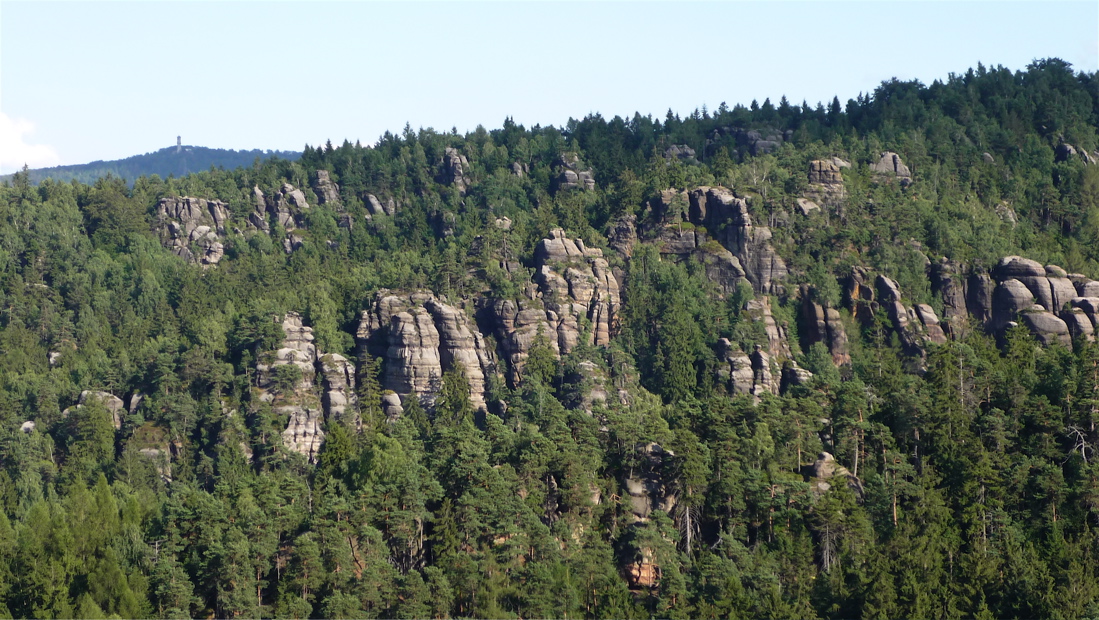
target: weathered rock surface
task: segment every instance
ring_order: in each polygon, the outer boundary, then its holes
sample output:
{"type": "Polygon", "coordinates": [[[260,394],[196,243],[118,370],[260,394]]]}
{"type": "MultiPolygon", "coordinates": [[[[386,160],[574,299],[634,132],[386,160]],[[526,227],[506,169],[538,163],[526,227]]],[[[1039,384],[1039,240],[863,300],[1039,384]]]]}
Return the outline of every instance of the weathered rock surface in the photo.
{"type": "Polygon", "coordinates": [[[320,204],[327,204],[340,205],[340,199],[339,186],[331,180],[328,170],[317,170],[313,188],[320,204]]]}
{"type": "Polygon", "coordinates": [[[468,172],[470,166],[467,157],[455,148],[447,147],[443,157],[443,182],[455,186],[458,190],[460,194],[465,194],[471,182],[468,172]]]}
{"type": "Polygon", "coordinates": [[[63,411],[61,416],[66,417],[73,411],[81,408],[93,400],[99,402],[105,406],[112,416],[112,420],[115,430],[121,430],[122,415],[125,410],[124,402],[116,396],[107,392],[88,390],[84,390],[80,394],[76,405],[63,411]]]}
{"type": "Polygon", "coordinates": [[[323,424],[324,414],[321,402],[316,393],[315,377],[318,359],[312,328],[303,325],[301,315],[291,312],[284,317],[281,324],[285,337],[278,350],[259,354],[256,366],[256,387],[259,399],[271,403],[276,413],[289,416],[289,422],[282,434],[283,443],[288,450],[301,454],[311,462],[315,462],[324,440],[323,424]],[[281,366],[293,365],[299,369],[301,378],[291,389],[279,389],[275,380],[281,366]]]}
{"type": "Polygon", "coordinates": [[[627,214],[618,218],[611,223],[608,233],[608,242],[611,248],[623,257],[628,258],[632,255],[633,247],[637,242],[638,238],[637,233],[636,216],[632,214],[627,214]]]}
{"type": "Polygon", "coordinates": [[[638,453],[642,456],[641,465],[628,477],[623,481],[625,489],[624,498],[628,497],[630,511],[635,522],[645,522],[654,510],[661,510],[670,514],[677,502],[676,492],[665,479],[665,467],[672,464],[668,462],[676,455],[655,442],[637,446],[638,453]]]}
{"type": "Polygon", "coordinates": [[[806,340],[807,344],[811,345],[816,342],[824,342],[831,354],[834,363],[838,366],[851,363],[847,335],[838,310],[831,308],[825,308],[813,300],[807,289],[802,291],[802,311],[807,329],[806,340]]]}
{"type": "Polygon", "coordinates": [[[785,263],[776,253],[770,243],[771,233],[769,227],[753,226],[746,201],[737,197],[727,188],[702,186],[689,193],[689,214],[691,223],[704,226],[713,234],[715,239],[736,257],[747,278],[757,293],[768,294],[781,294],[784,288],[778,283],[788,275],[785,263]]]}
{"type": "Polygon", "coordinates": [[[225,234],[227,222],[229,218],[227,206],[223,202],[185,196],[162,198],[157,205],[157,220],[156,227],[162,244],[175,254],[191,262],[207,267],[218,264],[224,254],[224,246],[221,240],[225,234]]]}
{"type": "Polygon", "coordinates": [[[574,153],[564,153],[558,160],[556,166],[558,173],[556,180],[556,187],[558,191],[583,187],[585,191],[594,191],[595,187],[594,175],[591,169],[581,167],[578,156],[574,153]]]}
{"type": "Polygon", "coordinates": [[[904,164],[899,155],[893,152],[883,152],[878,162],[871,164],[870,168],[872,172],[895,177],[899,180],[902,186],[908,186],[912,181],[911,170],[904,164]]]}
{"type": "Polygon", "coordinates": [[[354,415],[357,398],[355,392],[355,383],[356,373],[354,364],[341,354],[330,353],[320,356],[318,363],[323,382],[324,392],[322,396],[322,403],[327,415],[336,420],[343,420],[352,414],[348,421],[355,427],[359,426],[359,421],[354,415]]]}
{"type": "Polygon", "coordinates": [[[1056,342],[1072,347],[1071,335],[1066,322],[1037,304],[1018,315],[1022,324],[1026,326],[1043,345],[1050,345],[1056,342]]]}
{"type": "MultiPolygon", "coordinates": [[[[808,176],[809,186],[802,200],[806,200],[813,205],[825,204],[830,205],[836,205],[845,197],[846,193],[840,166],[835,158],[830,160],[814,160],[810,162],[808,176]]],[[[802,206],[802,210],[806,215],[812,210],[802,206]]],[[[801,199],[798,204],[801,206],[801,199]]]]}
{"type": "Polygon", "coordinates": [[[438,299],[430,292],[394,294],[384,290],[378,293],[373,308],[363,311],[357,335],[360,350],[364,350],[382,361],[383,373],[382,387],[397,394],[404,404],[409,397],[416,397],[427,408],[432,408],[441,387],[443,373],[460,363],[470,386],[470,399],[476,409],[485,407],[485,381],[488,374],[495,372],[493,354],[487,349],[483,336],[461,308],[455,308],[438,299]]]}
{"type": "Polygon", "coordinates": [[[677,159],[686,162],[692,162],[695,160],[696,152],[694,149],[685,144],[674,144],[665,149],[664,156],[669,161],[677,159]]]}

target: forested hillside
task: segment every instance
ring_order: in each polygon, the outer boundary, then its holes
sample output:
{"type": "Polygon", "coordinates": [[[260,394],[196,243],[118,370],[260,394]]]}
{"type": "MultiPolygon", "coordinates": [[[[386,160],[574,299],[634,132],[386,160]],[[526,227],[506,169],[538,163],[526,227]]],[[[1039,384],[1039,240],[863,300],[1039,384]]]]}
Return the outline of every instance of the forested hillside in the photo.
{"type": "MultiPolygon", "coordinates": [[[[300,153],[285,151],[262,151],[257,149],[241,151],[186,145],[165,148],[154,152],[111,161],[98,161],[84,164],[27,170],[29,181],[36,184],[48,178],[59,182],[76,181],[91,185],[101,178],[110,175],[122,178],[132,183],[137,177],[157,175],[163,178],[171,176],[179,177],[213,168],[233,169],[244,166],[252,166],[256,159],[265,160],[274,157],[296,160],[300,153]]],[[[12,174],[0,179],[11,183],[12,174]]]]}
{"type": "Polygon", "coordinates": [[[980,67],[929,85],[891,80],[869,95],[813,107],[780,100],[665,117],[583,118],[559,128],[515,125],[463,134],[406,129],[367,147],[349,144],[306,147],[299,161],[281,159],[178,177],[35,183],[22,172],[0,188],[0,610],[14,617],[613,618],[1099,617],[1099,462],[1099,78],[1051,58],[1018,72],[980,67]]]}

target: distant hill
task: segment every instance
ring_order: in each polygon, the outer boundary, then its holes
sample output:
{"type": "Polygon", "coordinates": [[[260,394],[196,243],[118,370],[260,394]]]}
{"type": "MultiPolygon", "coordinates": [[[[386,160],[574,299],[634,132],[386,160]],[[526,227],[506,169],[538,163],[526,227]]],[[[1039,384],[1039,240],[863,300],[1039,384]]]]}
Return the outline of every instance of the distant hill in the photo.
{"type": "MultiPolygon", "coordinates": [[[[210,169],[211,166],[229,169],[252,165],[257,158],[264,160],[275,157],[291,160],[299,159],[301,153],[292,151],[231,150],[184,145],[179,147],[173,146],[153,152],[112,161],[95,161],[90,163],[29,170],[31,183],[37,183],[47,178],[63,181],[76,180],[90,185],[99,178],[110,174],[124,178],[130,185],[139,176],[156,174],[163,178],[173,175],[177,177],[210,169]]],[[[4,175],[0,180],[7,181],[12,175],[4,175]]]]}

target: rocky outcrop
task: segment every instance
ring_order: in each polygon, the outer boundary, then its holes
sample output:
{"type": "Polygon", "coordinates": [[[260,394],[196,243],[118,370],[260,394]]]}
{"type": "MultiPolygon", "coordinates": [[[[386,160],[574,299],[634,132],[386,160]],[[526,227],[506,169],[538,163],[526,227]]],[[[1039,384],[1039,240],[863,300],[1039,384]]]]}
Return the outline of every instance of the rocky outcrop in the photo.
{"type": "Polygon", "coordinates": [[[428,409],[432,408],[442,385],[442,374],[460,363],[470,387],[470,399],[476,409],[485,408],[485,382],[488,375],[495,372],[494,359],[481,334],[462,309],[450,306],[429,292],[394,294],[384,290],[377,294],[373,307],[362,313],[357,335],[360,349],[382,360],[383,375],[382,388],[396,393],[402,405],[411,397],[417,398],[428,409]]]}
{"type": "MultiPolygon", "coordinates": [[[[811,205],[815,206],[820,204],[835,205],[841,202],[845,198],[846,193],[840,166],[835,159],[825,160],[812,160],[809,165],[808,178],[809,184],[804,197],[797,202],[807,216],[812,209],[806,205],[802,205],[801,200],[805,200],[811,205]]],[[[846,163],[842,159],[838,162],[846,163]]]]}
{"type": "Polygon", "coordinates": [[[111,413],[113,425],[116,431],[121,429],[122,417],[125,407],[123,401],[116,396],[107,392],[100,391],[84,390],[80,394],[76,405],[62,411],[62,417],[67,417],[70,413],[83,407],[91,401],[95,401],[101,403],[111,413]]]}
{"type": "Polygon", "coordinates": [[[339,186],[331,180],[328,170],[317,170],[313,188],[320,204],[340,205],[340,197],[339,186]]]}
{"type": "Polygon", "coordinates": [[[822,452],[810,469],[810,475],[813,489],[816,493],[821,494],[828,491],[837,479],[847,484],[861,498],[863,494],[863,486],[860,480],[836,461],[833,455],[827,452],[822,452]]]}
{"type": "Polygon", "coordinates": [[[556,189],[560,191],[582,187],[585,191],[594,191],[595,187],[594,175],[590,168],[582,168],[578,156],[574,153],[563,153],[556,163],[557,175],[555,181],[556,189]]]}
{"type": "Polygon", "coordinates": [[[907,306],[903,303],[900,289],[896,281],[883,275],[878,275],[876,285],[879,292],[879,304],[884,307],[901,342],[909,353],[922,358],[925,354],[925,348],[927,343],[942,344],[946,342],[946,336],[940,324],[937,314],[931,306],[924,304],[917,304],[913,306],[907,306]]]}
{"type": "Polygon", "coordinates": [[[685,144],[674,144],[665,149],[664,154],[665,159],[669,161],[678,160],[685,162],[695,162],[696,151],[692,148],[685,144]]]}
{"type": "Polygon", "coordinates": [[[788,339],[787,325],[777,323],[772,314],[769,296],[748,301],[745,308],[750,320],[761,323],[767,338],[766,345],[756,345],[749,353],[733,345],[728,339],[720,339],[716,351],[718,362],[716,369],[717,378],[730,394],[749,394],[757,398],[765,393],[778,394],[783,384],[784,368],[788,367],[796,375],[800,370],[793,361],[788,339]]]}
{"type": "Polygon", "coordinates": [[[224,255],[224,247],[222,240],[225,234],[229,215],[226,203],[185,196],[163,198],[158,202],[156,227],[162,244],[175,254],[190,262],[207,267],[216,265],[224,255]]]}
{"type": "Polygon", "coordinates": [[[769,227],[753,226],[746,201],[735,196],[732,191],[722,187],[710,187],[702,186],[689,193],[689,216],[691,223],[703,226],[713,234],[715,239],[736,257],[748,280],[758,294],[780,294],[784,292],[779,282],[787,276],[787,269],[784,261],[776,253],[770,243],[771,233],[769,227]]]}
{"type": "Polygon", "coordinates": [[[1020,323],[1026,326],[1042,344],[1047,346],[1058,342],[1071,348],[1072,338],[1068,326],[1063,320],[1036,303],[1019,314],[1020,323]]]}
{"type": "Polygon", "coordinates": [[[367,219],[371,219],[374,216],[381,215],[394,216],[397,209],[396,201],[391,197],[383,201],[373,194],[368,193],[363,195],[363,201],[367,210],[367,219]]]}
{"type": "MultiPolygon", "coordinates": [[[[570,326],[582,317],[590,321],[592,328],[589,342],[598,346],[607,345],[617,330],[617,316],[621,303],[619,284],[599,248],[585,248],[583,241],[567,239],[562,229],[553,229],[549,238],[541,240],[535,250],[536,269],[535,280],[549,319],[555,314],[560,324],[570,326]]],[[[569,352],[579,339],[579,332],[571,334],[558,328],[558,343],[562,352],[569,352]]]]}
{"type": "Polygon", "coordinates": [[[628,498],[629,513],[634,522],[646,522],[654,510],[661,510],[670,514],[677,502],[676,492],[667,481],[664,469],[672,464],[671,460],[676,454],[656,443],[638,445],[637,450],[641,457],[641,464],[623,481],[625,489],[624,498],[628,498]]]}
{"type": "Polygon", "coordinates": [[[816,302],[808,290],[802,290],[802,311],[806,328],[806,343],[810,345],[817,342],[824,342],[832,356],[833,362],[838,366],[851,364],[851,360],[846,332],[839,311],[833,308],[827,308],[816,302]]]}
{"type": "Polygon", "coordinates": [[[267,202],[265,194],[258,186],[254,186],[252,192],[252,211],[248,214],[246,222],[247,228],[252,231],[262,232],[265,234],[270,234],[270,227],[267,216],[267,202]]]}
{"type": "Polygon", "coordinates": [[[769,391],[769,387],[761,383],[757,384],[755,374],[750,356],[731,343],[726,337],[718,340],[717,354],[718,364],[716,368],[716,373],[719,383],[724,385],[729,394],[741,394],[757,396],[765,391],[769,391]]]}
{"type": "Polygon", "coordinates": [[[479,300],[479,323],[494,334],[502,359],[507,362],[509,383],[516,386],[522,379],[522,367],[529,351],[541,333],[553,351],[559,355],[568,353],[586,336],[586,344],[607,345],[618,330],[618,313],[621,303],[619,282],[599,248],[587,248],[581,239],[569,239],[561,229],[553,229],[549,237],[540,241],[535,250],[535,272],[530,286],[516,299],[479,300]]]}
{"type": "Polygon", "coordinates": [[[303,325],[300,315],[292,312],[287,314],[281,322],[281,327],[285,335],[280,347],[276,351],[259,353],[256,368],[256,386],[257,396],[260,401],[271,403],[275,412],[290,417],[287,426],[282,435],[283,445],[290,451],[299,453],[311,462],[315,462],[324,439],[324,413],[321,402],[316,393],[315,376],[317,372],[318,357],[311,328],[303,325]],[[296,379],[294,386],[282,384],[284,374],[296,379]],[[279,368],[293,365],[298,370],[294,373],[286,373],[279,368]]]}
{"type": "Polygon", "coordinates": [[[355,406],[357,400],[355,389],[356,370],[354,364],[345,357],[339,354],[332,353],[320,356],[318,363],[323,382],[322,404],[327,416],[331,419],[349,422],[354,428],[360,425],[355,406]]]}
{"type": "Polygon", "coordinates": [[[899,155],[893,152],[883,152],[880,158],[877,162],[870,165],[870,168],[873,173],[897,179],[903,187],[912,184],[912,177],[911,172],[908,167],[904,164],[899,155]]]}
{"type": "Polygon", "coordinates": [[[633,247],[638,241],[636,221],[636,216],[632,214],[626,214],[614,220],[610,225],[608,233],[608,242],[610,247],[623,257],[627,258],[632,257],[633,247]]]}
{"type": "Polygon", "coordinates": [[[442,181],[446,184],[453,185],[464,196],[471,182],[468,172],[470,167],[469,162],[465,155],[455,148],[447,147],[444,154],[442,163],[443,167],[443,176],[442,181]]]}

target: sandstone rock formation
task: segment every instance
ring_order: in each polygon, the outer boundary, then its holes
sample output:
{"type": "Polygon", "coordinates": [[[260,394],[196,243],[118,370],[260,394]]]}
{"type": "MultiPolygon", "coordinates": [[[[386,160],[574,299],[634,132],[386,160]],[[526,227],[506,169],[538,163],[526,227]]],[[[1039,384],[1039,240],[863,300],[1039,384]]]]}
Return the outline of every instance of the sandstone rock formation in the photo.
{"type": "Polygon", "coordinates": [[[285,337],[278,350],[259,354],[256,366],[256,387],[260,401],[270,402],[277,413],[289,416],[289,422],[282,436],[283,442],[288,450],[301,454],[311,462],[315,462],[324,439],[323,423],[324,415],[321,402],[316,393],[315,376],[317,372],[318,357],[311,328],[303,325],[300,315],[292,312],[286,315],[281,324],[285,337]],[[300,378],[297,384],[286,389],[280,388],[276,381],[281,366],[297,366],[300,378]]]}
{"type": "Polygon", "coordinates": [[[802,311],[807,329],[806,340],[810,345],[816,342],[824,342],[832,356],[833,361],[837,366],[851,364],[847,335],[839,311],[833,308],[827,308],[814,301],[808,289],[802,289],[802,311]]]}
{"type": "Polygon", "coordinates": [[[594,173],[589,169],[582,168],[578,156],[574,153],[563,153],[555,165],[559,173],[556,179],[556,187],[558,191],[582,187],[587,191],[594,191],[595,187],[594,173]]]}
{"type": "Polygon", "coordinates": [[[665,159],[669,161],[676,160],[687,162],[694,162],[696,155],[696,150],[685,144],[674,144],[665,149],[664,154],[665,159]]]}
{"type": "Polygon", "coordinates": [[[207,267],[218,264],[224,254],[224,247],[221,241],[225,233],[229,216],[227,205],[219,201],[210,201],[200,198],[182,196],[162,198],[158,203],[156,226],[162,244],[174,253],[188,261],[207,267]]]}
{"type": "Polygon", "coordinates": [[[340,200],[339,186],[331,180],[328,170],[317,170],[313,188],[320,204],[325,204],[340,205],[340,200]]]}
{"type": "Polygon", "coordinates": [[[689,192],[689,216],[691,223],[704,226],[713,234],[716,240],[736,257],[747,278],[757,293],[770,294],[781,294],[783,290],[779,282],[787,276],[786,264],[776,253],[770,243],[771,233],[769,227],[753,226],[746,200],[736,197],[728,188],[703,186],[689,192]]]}
{"type": "Polygon", "coordinates": [[[871,164],[870,168],[872,172],[897,178],[903,186],[911,185],[912,180],[911,170],[904,164],[899,155],[893,152],[883,152],[878,162],[871,164]]]}
{"type": "Polygon", "coordinates": [[[367,352],[382,361],[383,373],[382,388],[396,393],[401,403],[389,403],[390,410],[396,411],[394,405],[406,403],[409,397],[417,398],[428,409],[432,408],[441,387],[442,375],[456,364],[460,364],[470,385],[470,398],[475,409],[485,408],[485,380],[488,375],[495,372],[494,357],[474,323],[461,308],[452,307],[429,292],[394,294],[382,289],[377,295],[373,307],[363,311],[357,335],[360,350],[367,352]]]}
{"type": "Polygon", "coordinates": [[[125,410],[124,402],[116,396],[107,392],[100,391],[84,390],[80,394],[76,405],[62,411],[62,416],[66,417],[72,412],[81,408],[93,400],[103,404],[111,414],[113,425],[116,431],[121,429],[122,415],[125,410]]]}
{"type": "Polygon", "coordinates": [[[447,147],[443,157],[443,182],[454,186],[464,196],[471,182],[468,172],[470,166],[467,157],[455,148],[447,147]]]}
{"type": "Polygon", "coordinates": [[[846,195],[843,179],[840,166],[834,158],[830,160],[815,160],[810,162],[808,176],[809,186],[803,199],[799,200],[799,204],[806,215],[813,208],[801,205],[801,200],[805,200],[814,206],[819,204],[834,205],[839,204],[846,195]]]}
{"type": "Polygon", "coordinates": [[[634,522],[645,522],[654,510],[661,510],[670,514],[677,502],[677,495],[666,479],[665,467],[671,465],[671,460],[676,454],[656,443],[638,445],[637,450],[642,457],[640,466],[634,470],[633,474],[623,481],[625,489],[624,498],[629,498],[629,508],[634,522]]]}

